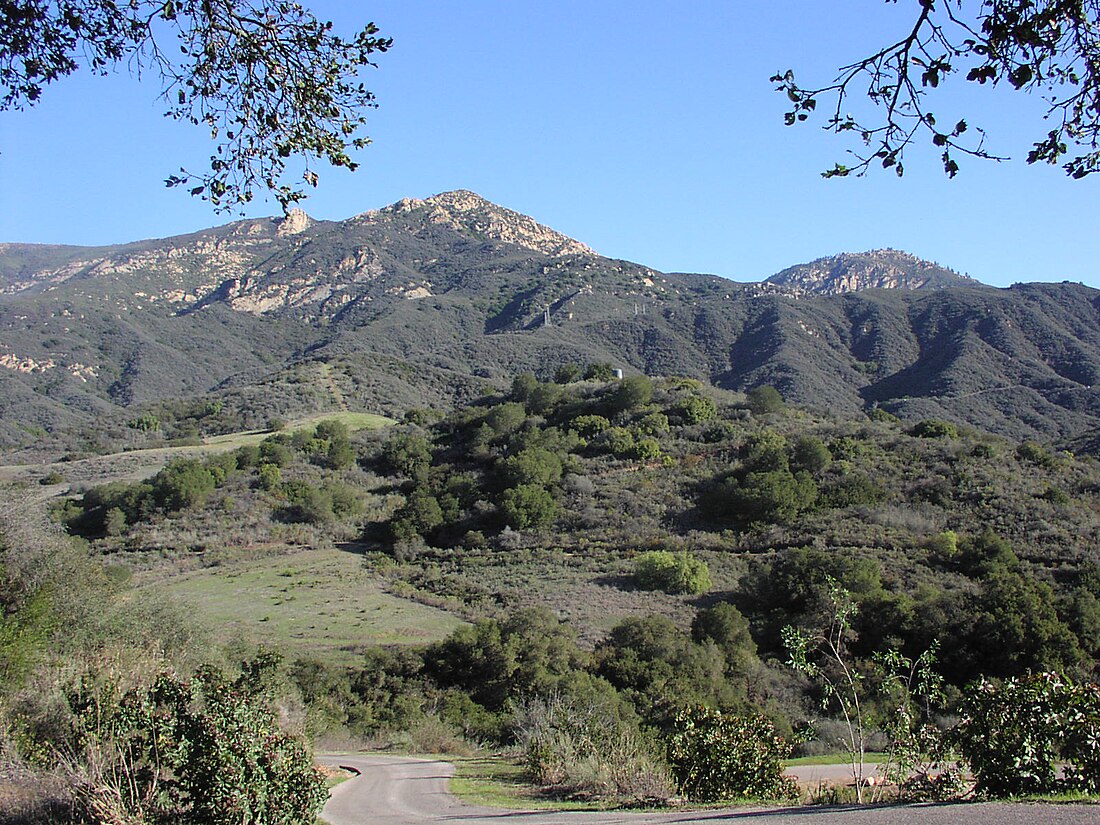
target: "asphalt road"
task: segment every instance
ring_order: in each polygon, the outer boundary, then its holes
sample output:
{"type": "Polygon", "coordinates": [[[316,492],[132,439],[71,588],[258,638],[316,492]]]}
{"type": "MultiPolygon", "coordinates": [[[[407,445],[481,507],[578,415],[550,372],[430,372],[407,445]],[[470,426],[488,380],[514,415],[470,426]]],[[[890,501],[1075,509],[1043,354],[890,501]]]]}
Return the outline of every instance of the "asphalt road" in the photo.
{"type": "Polygon", "coordinates": [[[699,811],[601,812],[576,812],[514,811],[465,805],[448,792],[448,782],[455,769],[447,762],[391,756],[327,755],[320,758],[324,764],[350,766],[362,773],[336,787],[321,816],[332,825],[423,825],[427,823],[452,823],[456,825],[645,825],[649,823],[753,823],[757,825],[1100,825],[1100,806],[975,803],[894,806],[765,808],[755,807],[714,809],[699,811]]]}

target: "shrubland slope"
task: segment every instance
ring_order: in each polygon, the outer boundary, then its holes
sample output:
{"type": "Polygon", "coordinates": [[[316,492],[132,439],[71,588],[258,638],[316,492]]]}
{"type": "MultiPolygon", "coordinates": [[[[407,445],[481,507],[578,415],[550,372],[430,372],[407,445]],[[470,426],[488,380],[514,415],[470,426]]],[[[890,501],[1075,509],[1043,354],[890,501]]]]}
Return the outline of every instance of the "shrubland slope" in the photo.
{"type": "Polygon", "coordinates": [[[603,258],[574,240],[468,192],[450,192],[424,200],[408,200],[340,222],[313,221],[300,211],[280,220],[246,220],[187,236],[102,248],[0,245],[0,420],[0,439],[11,450],[55,434],[54,446],[97,450],[125,440],[127,422],[149,410],[161,416],[164,436],[261,426],[269,418],[348,408],[397,415],[414,406],[448,409],[531,369],[545,380],[566,363],[608,362],[629,372],[687,376],[733,391],[769,383],[799,404],[848,416],[877,406],[911,420],[934,415],[1012,436],[1087,444],[1100,423],[1100,292],[1075,284],[1032,284],[997,290],[894,249],[839,256],[788,269],[761,284],[738,284],[715,276],[660,273],[639,264],[603,258]],[[166,402],[199,397],[221,403],[221,415],[173,428],[166,402]]]}

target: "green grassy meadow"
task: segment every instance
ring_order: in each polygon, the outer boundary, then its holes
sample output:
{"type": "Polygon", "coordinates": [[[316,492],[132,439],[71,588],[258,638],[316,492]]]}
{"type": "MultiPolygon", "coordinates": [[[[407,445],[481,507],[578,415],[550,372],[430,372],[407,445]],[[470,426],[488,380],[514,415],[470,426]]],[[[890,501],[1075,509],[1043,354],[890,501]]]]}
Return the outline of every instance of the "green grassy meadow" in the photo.
{"type": "Polygon", "coordinates": [[[140,586],[138,593],[149,599],[165,593],[187,605],[226,642],[238,640],[261,643],[292,657],[312,657],[335,663],[353,663],[358,648],[380,644],[423,644],[442,639],[459,625],[460,620],[446,612],[385,593],[376,578],[362,568],[359,555],[335,549],[322,549],[201,569],[140,586]]]}

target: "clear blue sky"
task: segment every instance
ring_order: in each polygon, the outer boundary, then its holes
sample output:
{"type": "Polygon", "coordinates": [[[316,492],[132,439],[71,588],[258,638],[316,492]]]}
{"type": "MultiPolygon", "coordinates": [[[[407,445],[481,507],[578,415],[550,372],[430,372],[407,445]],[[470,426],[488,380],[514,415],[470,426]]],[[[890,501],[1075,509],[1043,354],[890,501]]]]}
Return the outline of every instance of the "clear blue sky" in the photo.
{"type": "MultiPolygon", "coordinates": [[[[877,0],[778,0],[770,3],[530,0],[393,0],[310,3],[306,4],[347,32],[373,18],[396,45],[366,77],[381,106],[371,114],[368,132],[375,142],[358,155],[360,171],[322,170],[321,189],[302,206],[317,218],[340,219],[399,200],[463,187],[533,217],[608,254],[668,271],[710,272],[739,280],[758,280],[789,265],[834,253],[884,247],[902,248],[996,285],[1038,280],[1074,280],[1100,287],[1100,230],[1097,219],[1100,177],[1073,182],[1057,169],[1028,167],[1020,159],[1043,130],[1041,101],[953,82],[959,91],[931,106],[943,122],[963,115],[990,133],[989,148],[1017,159],[1004,165],[969,160],[955,181],[944,179],[933,151],[911,154],[904,179],[879,173],[861,179],[823,180],[818,173],[844,158],[844,143],[813,126],[783,127],[784,102],[767,80],[777,69],[794,68],[801,79],[830,80],[836,67],[884,43],[910,20],[916,0],[885,4],[877,0]]],[[[0,241],[102,244],[184,233],[231,220],[162,183],[180,164],[200,165],[211,149],[201,133],[162,118],[154,80],[143,85],[124,73],[106,79],[74,76],[51,87],[36,110],[0,115],[0,241]]],[[[257,204],[250,216],[271,214],[279,208],[272,202],[257,204]]]]}

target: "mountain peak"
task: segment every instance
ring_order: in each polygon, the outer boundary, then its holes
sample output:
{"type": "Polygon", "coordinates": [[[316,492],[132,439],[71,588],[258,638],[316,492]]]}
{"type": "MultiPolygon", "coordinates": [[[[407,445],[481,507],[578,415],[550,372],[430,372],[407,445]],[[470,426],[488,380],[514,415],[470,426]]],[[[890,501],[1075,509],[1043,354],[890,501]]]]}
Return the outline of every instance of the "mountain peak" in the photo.
{"type": "Polygon", "coordinates": [[[777,286],[796,294],[834,295],[869,289],[897,289],[912,290],[935,289],[965,284],[976,285],[976,281],[952,270],[903,251],[891,249],[881,249],[858,253],[843,253],[790,267],[766,279],[765,283],[777,286]]]}
{"type": "Polygon", "coordinates": [[[530,217],[498,205],[469,190],[455,190],[437,194],[426,199],[405,198],[389,206],[360,215],[355,220],[366,222],[378,222],[399,217],[404,224],[442,225],[480,240],[508,243],[553,256],[596,253],[586,245],[539,223],[530,217]]]}

